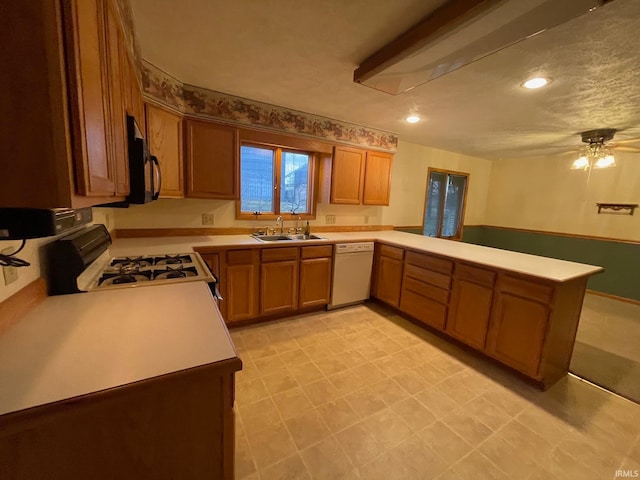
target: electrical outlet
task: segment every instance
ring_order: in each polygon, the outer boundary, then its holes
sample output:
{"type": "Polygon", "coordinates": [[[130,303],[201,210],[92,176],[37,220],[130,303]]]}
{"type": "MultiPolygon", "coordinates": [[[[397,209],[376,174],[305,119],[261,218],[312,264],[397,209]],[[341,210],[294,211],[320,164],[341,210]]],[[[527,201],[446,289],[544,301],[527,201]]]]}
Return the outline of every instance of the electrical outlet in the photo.
{"type": "MultiPolygon", "coordinates": [[[[8,285],[18,280],[18,271],[17,267],[3,267],[3,276],[4,274],[5,285],[8,285]]],[[[10,254],[17,249],[14,247],[10,247],[2,250],[0,253],[5,254],[5,255],[10,254]]]]}
{"type": "Polygon", "coordinates": [[[214,225],[214,214],[212,213],[203,213],[202,216],[202,225],[214,225]]]}
{"type": "Polygon", "coordinates": [[[364,224],[367,225],[369,224],[369,216],[364,216],[364,224]]]}
{"type": "Polygon", "coordinates": [[[336,216],[334,215],[326,215],[325,219],[325,223],[328,224],[335,224],[336,222],[336,216]]]}

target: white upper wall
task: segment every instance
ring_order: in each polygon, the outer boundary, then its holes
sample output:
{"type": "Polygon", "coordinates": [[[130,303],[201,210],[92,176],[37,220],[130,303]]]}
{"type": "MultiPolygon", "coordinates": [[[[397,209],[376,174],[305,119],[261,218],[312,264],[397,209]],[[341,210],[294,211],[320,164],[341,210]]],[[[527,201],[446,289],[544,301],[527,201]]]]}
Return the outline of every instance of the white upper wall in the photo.
{"type": "Polygon", "coordinates": [[[470,173],[464,224],[469,225],[483,224],[485,220],[485,207],[489,185],[489,180],[493,162],[479,158],[400,141],[394,160],[391,183],[391,191],[390,206],[383,211],[382,223],[398,226],[417,226],[423,224],[423,219],[428,167],[470,173]]]}
{"type": "Polygon", "coordinates": [[[608,169],[580,170],[570,170],[574,156],[496,161],[493,166],[487,203],[485,223],[489,225],[605,237],[640,241],[640,211],[632,215],[597,214],[596,203],[640,203],[640,161],[638,154],[615,151],[617,166],[608,169]]]}

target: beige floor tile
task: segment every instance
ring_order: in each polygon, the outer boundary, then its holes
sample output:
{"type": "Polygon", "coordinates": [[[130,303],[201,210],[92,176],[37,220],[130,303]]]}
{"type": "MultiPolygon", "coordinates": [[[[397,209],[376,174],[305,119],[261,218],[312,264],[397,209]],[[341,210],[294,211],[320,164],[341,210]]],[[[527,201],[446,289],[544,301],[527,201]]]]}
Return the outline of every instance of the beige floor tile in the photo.
{"type": "Polygon", "coordinates": [[[412,430],[402,418],[402,417],[394,412],[389,407],[363,420],[365,425],[385,448],[390,448],[400,443],[413,434],[412,430]]]}
{"type": "Polygon", "coordinates": [[[272,399],[281,415],[283,419],[287,419],[311,410],[314,408],[301,387],[296,387],[294,388],[272,396],[272,399]]]}
{"type": "Polygon", "coordinates": [[[465,369],[466,367],[460,362],[454,358],[446,354],[441,354],[443,355],[436,356],[430,361],[435,367],[447,374],[452,375],[465,369]]]}
{"type": "Polygon", "coordinates": [[[528,401],[508,390],[500,386],[496,386],[481,394],[482,397],[489,401],[490,403],[499,407],[510,415],[515,416],[519,414],[527,408],[530,404],[528,401]]]}
{"type": "Polygon", "coordinates": [[[256,468],[250,448],[249,443],[246,437],[236,437],[235,452],[235,473],[237,478],[241,479],[252,473],[256,472],[256,468]]]}
{"type": "Polygon", "coordinates": [[[576,430],[569,424],[563,420],[558,418],[545,410],[535,406],[531,406],[516,417],[519,422],[538,434],[553,446],[557,445],[562,439],[576,434],[576,430]]]}
{"type": "Polygon", "coordinates": [[[386,407],[385,403],[372,388],[371,386],[350,393],[344,397],[355,412],[362,418],[366,418],[382,410],[386,407]]]}
{"type": "Polygon", "coordinates": [[[483,397],[478,397],[461,406],[470,414],[478,419],[493,430],[496,431],[498,430],[510,421],[513,417],[499,407],[491,403],[483,397]]]}
{"type": "Polygon", "coordinates": [[[468,389],[477,395],[481,394],[492,388],[495,384],[492,379],[484,374],[473,369],[469,368],[455,374],[451,377],[463,385],[468,389]]]}
{"type": "Polygon", "coordinates": [[[269,396],[268,398],[246,405],[238,405],[237,412],[241,417],[242,424],[246,433],[247,437],[251,437],[255,433],[271,427],[277,424],[281,421],[280,415],[272,399],[269,396]]]}
{"type": "Polygon", "coordinates": [[[286,368],[285,364],[279,355],[275,355],[264,358],[260,358],[254,361],[255,366],[258,371],[260,376],[265,376],[279,371],[286,368]]]}
{"type": "Polygon", "coordinates": [[[441,382],[450,376],[450,375],[440,370],[435,366],[427,361],[427,362],[412,366],[412,370],[416,372],[425,383],[431,386],[441,382]]]}
{"type": "Polygon", "coordinates": [[[260,472],[260,480],[306,480],[311,478],[299,454],[295,454],[280,461],[265,469],[260,472]]]}
{"type": "Polygon", "coordinates": [[[390,377],[404,389],[412,395],[421,391],[425,389],[429,384],[423,379],[421,375],[414,370],[408,369],[390,377]]]}
{"type": "Polygon", "coordinates": [[[513,445],[497,434],[494,434],[479,446],[478,450],[495,465],[496,465],[511,478],[526,477],[539,467],[525,452],[519,450],[513,445]]]}
{"type": "Polygon", "coordinates": [[[262,377],[264,383],[268,391],[273,395],[297,387],[298,383],[288,369],[283,369],[262,377]]]}
{"type": "Polygon", "coordinates": [[[366,363],[359,365],[355,367],[351,368],[351,371],[361,378],[365,383],[367,385],[372,385],[382,381],[386,380],[387,375],[371,362],[366,362],[366,363]]]}
{"type": "Polygon", "coordinates": [[[301,363],[292,365],[288,368],[298,384],[303,385],[317,381],[326,377],[316,366],[313,362],[308,362],[306,363],[301,363]]]}
{"type": "Polygon", "coordinates": [[[379,455],[384,451],[384,447],[377,439],[375,433],[368,428],[363,421],[361,421],[335,434],[335,438],[338,440],[344,451],[354,465],[361,465],[379,455]]]}
{"type": "Polygon", "coordinates": [[[333,357],[337,360],[342,362],[351,368],[353,368],[363,364],[367,362],[367,359],[360,353],[355,349],[350,349],[343,351],[334,353],[333,357]]]}
{"type": "Polygon", "coordinates": [[[367,384],[366,380],[360,375],[350,369],[348,369],[327,377],[329,381],[333,384],[337,391],[340,397],[366,386],[367,384]]]}
{"type": "Polygon", "coordinates": [[[403,480],[407,478],[409,474],[409,471],[397,456],[389,450],[369,462],[359,467],[360,477],[369,480],[403,480]]]}
{"type": "Polygon", "coordinates": [[[340,398],[333,401],[329,402],[317,407],[317,411],[321,416],[324,422],[332,433],[335,433],[359,421],[361,416],[352,408],[345,398],[340,398]]]}
{"type": "Polygon", "coordinates": [[[345,370],[349,367],[344,363],[331,356],[332,357],[325,357],[318,360],[314,360],[316,365],[321,372],[326,376],[330,376],[345,370]]]}
{"type": "Polygon", "coordinates": [[[394,404],[389,408],[395,413],[401,417],[415,433],[430,425],[436,421],[436,416],[413,397],[409,397],[394,404]]]}
{"type": "Polygon", "coordinates": [[[546,459],[550,454],[553,448],[551,444],[541,436],[532,430],[522,424],[517,420],[512,420],[500,429],[497,433],[515,448],[519,451],[523,452],[539,464],[544,465],[546,459]]]}
{"type": "Polygon", "coordinates": [[[448,378],[434,386],[435,389],[440,391],[454,400],[459,405],[465,404],[475,397],[475,394],[468,389],[456,379],[452,378],[448,378]]]}
{"type": "Polygon", "coordinates": [[[418,433],[419,437],[434,451],[450,465],[454,464],[466,455],[472,450],[472,446],[461,437],[443,423],[438,421],[418,433]]]}
{"type": "Polygon", "coordinates": [[[399,385],[393,380],[388,378],[369,386],[370,390],[388,406],[392,405],[398,401],[408,398],[409,394],[399,385]]]}
{"type": "Polygon", "coordinates": [[[311,360],[309,356],[299,347],[282,353],[278,355],[281,360],[290,368],[297,365],[307,363],[311,360]]]}
{"type": "Polygon", "coordinates": [[[480,452],[474,451],[462,459],[451,468],[452,471],[455,475],[451,477],[461,480],[508,480],[510,477],[498,467],[491,462],[483,455],[480,452]]]}
{"type": "Polygon", "coordinates": [[[308,470],[314,479],[323,480],[332,480],[344,478],[346,479],[353,466],[346,455],[343,451],[338,441],[332,437],[328,437],[327,439],[302,451],[301,456],[308,470]]]}
{"type": "Polygon", "coordinates": [[[575,459],[565,451],[557,447],[555,447],[549,456],[546,463],[543,467],[551,473],[552,477],[564,480],[580,480],[589,479],[610,478],[611,471],[601,472],[596,472],[575,459]]]}
{"type": "Polygon", "coordinates": [[[640,464],[640,435],[638,435],[635,441],[630,447],[628,451],[628,457],[629,457],[634,460],[638,463],[640,464]]]}
{"type": "Polygon", "coordinates": [[[247,351],[250,357],[254,362],[263,358],[266,358],[271,356],[275,356],[278,352],[276,348],[268,343],[265,343],[258,347],[250,347],[247,351]]]}
{"type": "Polygon", "coordinates": [[[476,446],[489,437],[493,433],[491,429],[476,418],[467,412],[462,408],[446,416],[442,420],[446,425],[470,443],[471,445],[476,446]]]}
{"type": "Polygon", "coordinates": [[[261,470],[268,466],[284,459],[296,453],[296,448],[291,438],[287,429],[283,423],[279,423],[265,430],[248,436],[249,444],[258,469],[261,470]]]}
{"type": "Polygon", "coordinates": [[[285,420],[285,423],[298,449],[301,450],[311,445],[319,442],[326,438],[330,435],[330,431],[324,423],[320,414],[315,409],[285,420]]]}
{"type": "Polygon", "coordinates": [[[449,414],[458,408],[458,404],[448,396],[442,392],[433,388],[428,388],[415,395],[415,398],[419,401],[431,411],[439,418],[441,418],[449,414]]]}
{"type": "Polygon", "coordinates": [[[262,379],[258,377],[252,380],[244,382],[238,382],[236,386],[236,401],[241,405],[253,403],[259,400],[262,400],[270,395],[262,379]]]}
{"type": "Polygon", "coordinates": [[[596,444],[593,440],[586,436],[573,436],[572,438],[563,440],[559,443],[558,448],[569,454],[575,460],[595,472],[600,472],[604,473],[615,470],[619,466],[625,455],[613,449],[607,447],[600,442],[596,444]]]}
{"type": "Polygon", "coordinates": [[[303,385],[302,388],[313,405],[318,406],[338,398],[338,391],[328,379],[324,378],[315,382],[303,385]]]}
{"type": "Polygon", "coordinates": [[[369,361],[373,361],[380,358],[387,356],[388,352],[382,348],[379,344],[375,344],[368,341],[363,341],[357,347],[357,351],[364,357],[369,361]]]}
{"type": "Polygon", "coordinates": [[[406,362],[402,360],[396,355],[388,355],[374,359],[371,363],[377,367],[382,373],[388,376],[396,375],[401,372],[410,368],[411,365],[406,362]]]}
{"type": "Polygon", "coordinates": [[[432,451],[423,441],[420,437],[414,435],[389,451],[404,467],[406,473],[403,478],[409,480],[424,480],[435,479],[446,470],[447,464],[432,451]]]}

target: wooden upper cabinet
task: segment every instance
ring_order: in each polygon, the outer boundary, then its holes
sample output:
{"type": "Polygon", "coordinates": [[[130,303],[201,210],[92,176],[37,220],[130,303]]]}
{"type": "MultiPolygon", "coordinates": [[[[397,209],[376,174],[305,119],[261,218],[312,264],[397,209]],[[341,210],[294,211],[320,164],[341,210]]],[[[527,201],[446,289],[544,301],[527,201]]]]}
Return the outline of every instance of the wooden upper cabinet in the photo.
{"type": "Polygon", "coordinates": [[[358,149],[338,146],[334,147],[331,171],[331,181],[330,202],[337,204],[360,204],[362,197],[362,187],[366,152],[358,149]]]}
{"type": "Polygon", "coordinates": [[[146,104],[146,125],[147,139],[150,152],[158,158],[162,175],[162,181],[160,197],[165,198],[179,198],[184,196],[183,180],[182,131],[182,116],[151,104],[146,104]]]}
{"type": "Polygon", "coordinates": [[[125,91],[129,88],[126,72],[122,67],[122,59],[123,46],[125,42],[124,35],[120,27],[118,15],[114,3],[106,0],[105,7],[107,50],[107,61],[108,83],[110,95],[109,110],[109,128],[110,146],[109,151],[115,170],[115,177],[116,181],[115,190],[115,195],[126,195],[130,192],[128,147],[127,136],[126,111],[125,105],[126,97],[125,91]]]}
{"type": "Polygon", "coordinates": [[[210,122],[188,119],[185,123],[185,148],[187,168],[187,197],[202,198],[236,199],[238,191],[238,174],[239,158],[238,129],[210,122]]]}
{"type": "Polygon", "coordinates": [[[366,156],[363,193],[362,203],[366,205],[389,205],[391,170],[393,155],[385,153],[369,151],[366,156]]]}
{"type": "Polygon", "coordinates": [[[69,70],[69,92],[71,99],[71,118],[74,144],[73,148],[77,176],[76,180],[78,191],[81,195],[109,196],[115,194],[116,186],[116,177],[115,166],[108,147],[110,131],[109,118],[109,78],[107,70],[108,50],[105,23],[105,6],[103,0],[75,0],[65,3],[68,23],[70,27],[67,31],[71,37],[67,43],[67,63],[69,70]]]}
{"type": "Polygon", "coordinates": [[[329,203],[341,204],[388,205],[390,192],[390,178],[393,155],[381,152],[367,151],[355,148],[335,146],[331,161],[330,196],[329,203]]]}

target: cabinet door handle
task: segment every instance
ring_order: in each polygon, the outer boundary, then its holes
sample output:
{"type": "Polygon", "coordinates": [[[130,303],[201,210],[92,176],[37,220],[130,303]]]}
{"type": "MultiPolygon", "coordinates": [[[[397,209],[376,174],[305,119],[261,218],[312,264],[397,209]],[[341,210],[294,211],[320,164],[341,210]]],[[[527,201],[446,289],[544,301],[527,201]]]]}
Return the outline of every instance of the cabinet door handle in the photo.
{"type": "Polygon", "coordinates": [[[154,184],[154,191],[152,199],[157,200],[160,194],[162,181],[162,176],[159,163],[157,157],[152,155],[151,158],[155,166],[154,169],[154,177],[155,175],[154,184]],[[157,191],[155,188],[156,183],[155,180],[157,180],[157,191]]]}

